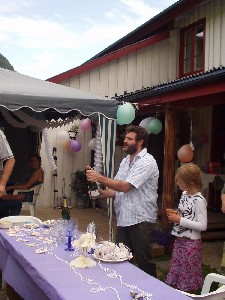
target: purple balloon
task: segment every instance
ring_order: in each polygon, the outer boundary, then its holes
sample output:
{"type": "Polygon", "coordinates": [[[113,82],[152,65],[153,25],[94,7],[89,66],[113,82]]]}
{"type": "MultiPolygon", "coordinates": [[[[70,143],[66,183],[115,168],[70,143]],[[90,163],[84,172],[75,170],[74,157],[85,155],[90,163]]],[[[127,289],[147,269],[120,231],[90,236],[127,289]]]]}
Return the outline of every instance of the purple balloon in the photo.
{"type": "Polygon", "coordinates": [[[71,152],[79,152],[81,150],[82,146],[80,142],[76,140],[71,140],[70,143],[70,148],[71,152]]]}

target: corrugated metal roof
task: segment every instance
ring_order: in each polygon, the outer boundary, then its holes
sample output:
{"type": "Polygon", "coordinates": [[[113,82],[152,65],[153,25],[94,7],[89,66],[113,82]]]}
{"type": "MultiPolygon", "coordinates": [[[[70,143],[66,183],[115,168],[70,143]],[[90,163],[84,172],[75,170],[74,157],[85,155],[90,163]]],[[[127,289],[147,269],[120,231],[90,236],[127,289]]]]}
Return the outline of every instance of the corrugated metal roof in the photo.
{"type": "Polygon", "coordinates": [[[134,102],[140,99],[157,95],[161,95],[170,91],[174,91],[197,85],[204,85],[207,83],[217,81],[225,78],[225,66],[219,66],[221,67],[211,69],[207,71],[198,73],[166,82],[149,87],[146,87],[140,90],[128,93],[126,91],[123,95],[115,96],[115,99],[119,101],[134,102]]]}

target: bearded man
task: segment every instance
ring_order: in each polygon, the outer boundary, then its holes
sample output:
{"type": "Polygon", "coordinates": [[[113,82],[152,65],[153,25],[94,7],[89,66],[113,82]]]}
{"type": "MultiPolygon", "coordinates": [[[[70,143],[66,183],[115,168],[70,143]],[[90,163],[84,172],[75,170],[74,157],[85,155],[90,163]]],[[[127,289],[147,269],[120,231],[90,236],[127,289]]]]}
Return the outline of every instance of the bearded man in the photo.
{"type": "Polygon", "coordinates": [[[102,175],[94,170],[87,167],[86,175],[88,180],[94,182],[98,182],[108,188],[104,190],[99,190],[101,198],[115,198],[114,201],[117,223],[116,234],[116,243],[122,243],[128,247],[132,252],[138,267],[150,275],[157,277],[156,272],[156,267],[152,257],[153,231],[154,231],[157,218],[157,195],[159,173],[157,163],[151,154],[147,153],[148,135],[147,131],[143,128],[139,126],[131,126],[126,129],[126,135],[124,141],[124,150],[128,155],[122,161],[118,171],[114,179],[109,178],[102,175]]]}

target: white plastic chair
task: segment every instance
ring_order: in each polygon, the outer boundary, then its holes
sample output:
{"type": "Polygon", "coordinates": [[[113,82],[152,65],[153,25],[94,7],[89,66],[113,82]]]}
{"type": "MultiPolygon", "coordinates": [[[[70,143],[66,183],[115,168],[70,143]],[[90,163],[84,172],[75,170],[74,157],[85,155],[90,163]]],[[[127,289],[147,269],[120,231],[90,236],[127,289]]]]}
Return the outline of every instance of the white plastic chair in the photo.
{"type": "Polygon", "coordinates": [[[20,215],[18,216],[11,216],[0,218],[0,222],[4,221],[8,221],[12,223],[13,226],[18,225],[16,226],[20,226],[27,223],[31,223],[35,224],[42,225],[43,222],[40,219],[33,216],[26,216],[20,215]]]}
{"type": "Polygon", "coordinates": [[[183,294],[184,294],[192,299],[196,299],[213,300],[224,300],[225,298],[225,285],[223,285],[215,291],[211,292],[210,291],[211,284],[214,282],[225,284],[225,276],[219,274],[213,273],[209,273],[205,278],[201,293],[201,295],[196,295],[192,294],[182,291],[178,290],[183,294]]]}
{"type": "Polygon", "coordinates": [[[32,192],[32,191],[34,192],[33,197],[33,201],[31,202],[23,202],[23,205],[29,205],[30,213],[31,216],[35,217],[36,213],[36,202],[38,195],[39,197],[40,190],[43,184],[42,183],[40,184],[35,186],[29,189],[23,189],[25,190],[19,189],[15,189],[13,194],[16,195],[18,195],[18,193],[23,193],[32,192]]]}

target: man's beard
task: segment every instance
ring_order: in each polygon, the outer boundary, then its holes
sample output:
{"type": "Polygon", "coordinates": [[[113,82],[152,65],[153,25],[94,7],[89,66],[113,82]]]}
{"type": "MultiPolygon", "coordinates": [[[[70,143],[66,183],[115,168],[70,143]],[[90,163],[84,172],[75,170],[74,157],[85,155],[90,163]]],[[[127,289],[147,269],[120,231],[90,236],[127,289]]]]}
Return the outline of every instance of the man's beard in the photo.
{"type": "Polygon", "coordinates": [[[133,144],[126,147],[128,148],[123,150],[128,154],[131,155],[137,152],[137,144],[133,144]]]}

